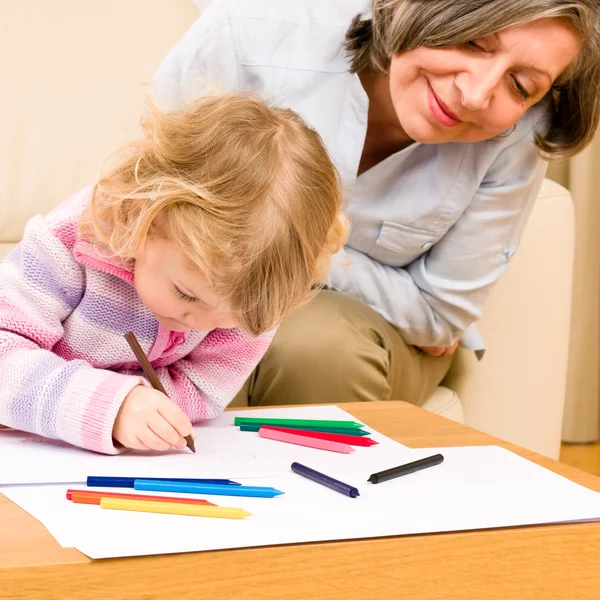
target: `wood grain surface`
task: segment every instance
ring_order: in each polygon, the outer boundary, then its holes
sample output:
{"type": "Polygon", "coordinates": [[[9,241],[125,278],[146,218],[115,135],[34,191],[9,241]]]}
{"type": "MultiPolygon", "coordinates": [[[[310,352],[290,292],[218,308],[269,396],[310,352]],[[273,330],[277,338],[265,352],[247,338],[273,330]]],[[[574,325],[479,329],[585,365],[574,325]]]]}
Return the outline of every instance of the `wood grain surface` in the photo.
{"type": "MultiPolygon", "coordinates": [[[[144,600],[223,599],[326,600],[361,600],[409,598],[415,600],[583,600],[600,598],[600,523],[545,526],[335,542],[93,561],[72,549],[63,549],[37,521],[0,494],[0,598],[8,600],[144,600]]],[[[402,402],[345,404],[341,406],[365,424],[410,447],[422,447],[499,444],[588,488],[600,491],[600,478],[498,440],[402,402]]]]}

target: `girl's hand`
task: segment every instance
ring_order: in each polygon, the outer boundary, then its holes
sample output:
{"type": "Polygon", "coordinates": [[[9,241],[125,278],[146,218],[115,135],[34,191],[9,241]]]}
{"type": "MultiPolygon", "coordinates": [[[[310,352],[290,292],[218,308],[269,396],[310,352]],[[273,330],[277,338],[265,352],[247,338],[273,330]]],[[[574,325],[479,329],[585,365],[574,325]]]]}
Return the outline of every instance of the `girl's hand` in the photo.
{"type": "Polygon", "coordinates": [[[458,338],[452,346],[445,347],[441,346],[417,346],[420,350],[432,356],[439,357],[452,355],[456,350],[458,346],[460,340],[458,338]]]}
{"type": "Polygon", "coordinates": [[[156,390],[140,385],[132,389],[126,397],[117,415],[113,428],[113,438],[119,443],[125,447],[133,449],[165,451],[174,446],[179,449],[186,448],[186,442],[184,437],[191,434],[195,438],[190,420],[186,414],[164,394],[156,390]]]}

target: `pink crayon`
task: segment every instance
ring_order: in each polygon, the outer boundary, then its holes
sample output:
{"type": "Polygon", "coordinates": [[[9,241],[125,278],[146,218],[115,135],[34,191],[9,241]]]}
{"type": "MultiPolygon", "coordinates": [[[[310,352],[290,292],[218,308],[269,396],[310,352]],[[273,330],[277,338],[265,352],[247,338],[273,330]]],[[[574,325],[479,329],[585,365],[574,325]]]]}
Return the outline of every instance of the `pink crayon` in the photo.
{"type": "Polygon", "coordinates": [[[259,436],[263,438],[324,450],[348,454],[355,451],[350,445],[337,442],[288,433],[264,427],[259,428],[259,436]]]}

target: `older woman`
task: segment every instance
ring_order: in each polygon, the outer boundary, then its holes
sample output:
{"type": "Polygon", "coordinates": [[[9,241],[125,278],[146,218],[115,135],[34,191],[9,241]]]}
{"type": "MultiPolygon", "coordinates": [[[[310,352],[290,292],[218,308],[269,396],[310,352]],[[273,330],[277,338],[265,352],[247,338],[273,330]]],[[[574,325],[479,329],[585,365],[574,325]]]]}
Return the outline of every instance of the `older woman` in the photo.
{"type": "Polygon", "coordinates": [[[545,159],[565,158],[581,150],[590,140],[598,123],[600,76],[600,10],[597,0],[326,0],[215,0],[163,62],[152,87],[157,101],[174,107],[190,99],[211,80],[222,90],[242,88],[258,90],[273,101],[296,110],[318,130],[338,168],[347,191],[347,212],[353,224],[348,243],[334,264],[323,292],[283,322],[267,354],[235,401],[239,404],[263,405],[397,399],[421,404],[446,374],[457,344],[478,352],[484,348],[474,325],[494,284],[510,264],[545,173],[545,159]]]}

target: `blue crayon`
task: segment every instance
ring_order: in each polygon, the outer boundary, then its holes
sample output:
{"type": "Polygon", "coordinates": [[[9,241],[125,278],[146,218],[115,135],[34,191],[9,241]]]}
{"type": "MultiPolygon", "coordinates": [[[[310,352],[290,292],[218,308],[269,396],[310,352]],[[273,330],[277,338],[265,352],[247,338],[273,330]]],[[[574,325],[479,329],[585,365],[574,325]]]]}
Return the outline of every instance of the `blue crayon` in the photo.
{"type": "Polygon", "coordinates": [[[209,495],[239,496],[272,498],[283,494],[285,492],[269,487],[241,486],[229,486],[167,481],[137,479],[134,484],[134,489],[142,491],[153,491],[200,494],[209,495]]]}

